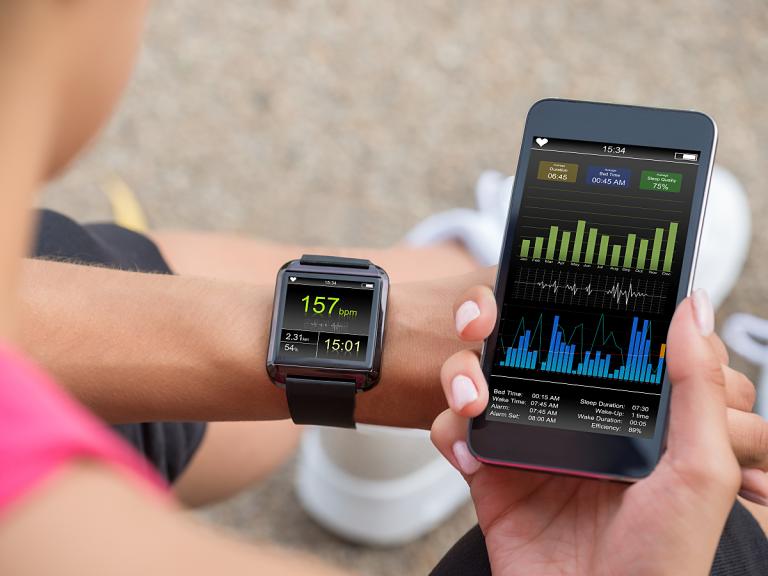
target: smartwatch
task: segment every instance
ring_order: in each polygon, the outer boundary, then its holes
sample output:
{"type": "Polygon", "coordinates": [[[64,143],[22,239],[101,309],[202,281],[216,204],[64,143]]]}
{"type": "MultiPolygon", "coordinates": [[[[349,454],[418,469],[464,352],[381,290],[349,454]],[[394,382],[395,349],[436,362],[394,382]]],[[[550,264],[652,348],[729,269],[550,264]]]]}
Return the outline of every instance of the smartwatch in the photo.
{"type": "Polygon", "coordinates": [[[379,383],[389,283],[388,277],[384,270],[367,260],[305,254],[299,259],[284,264],[278,272],[267,356],[267,372],[276,385],[285,389],[291,416],[294,423],[354,428],[355,394],[369,390],[379,383]]]}

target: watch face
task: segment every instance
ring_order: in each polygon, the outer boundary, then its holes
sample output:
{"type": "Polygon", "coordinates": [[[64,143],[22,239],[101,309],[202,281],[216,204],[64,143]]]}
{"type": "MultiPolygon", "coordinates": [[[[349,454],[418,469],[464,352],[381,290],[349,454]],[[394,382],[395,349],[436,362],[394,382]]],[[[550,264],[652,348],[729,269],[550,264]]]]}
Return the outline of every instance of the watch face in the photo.
{"type": "Polygon", "coordinates": [[[324,276],[287,272],[283,277],[283,306],[278,325],[280,330],[274,335],[279,338],[276,350],[276,362],[283,364],[326,366],[330,363],[352,368],[369,366],[374,345],[376,314],[379,290],[379,279],[374,277],[324,276]]]}

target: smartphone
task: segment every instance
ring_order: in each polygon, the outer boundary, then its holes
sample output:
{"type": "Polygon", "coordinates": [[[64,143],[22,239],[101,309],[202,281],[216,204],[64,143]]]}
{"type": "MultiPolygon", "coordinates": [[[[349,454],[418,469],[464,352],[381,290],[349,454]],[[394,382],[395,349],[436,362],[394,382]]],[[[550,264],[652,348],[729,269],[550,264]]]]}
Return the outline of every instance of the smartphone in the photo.
{"type": "Polygon", "coordinates": [[[698,112],[552,99],[534,103],[527,117],[496,284],[499,319],[483,350],[482,365],[491,395],[485,413],[471,421],[468,445],[481,462],[528,469],[628,481],[639,479],[651,473],[663,452],[671,386],[666,376],[666,336],[676,305],[690,293],[716,144],[717,130],[712,118],[698,112]]]}

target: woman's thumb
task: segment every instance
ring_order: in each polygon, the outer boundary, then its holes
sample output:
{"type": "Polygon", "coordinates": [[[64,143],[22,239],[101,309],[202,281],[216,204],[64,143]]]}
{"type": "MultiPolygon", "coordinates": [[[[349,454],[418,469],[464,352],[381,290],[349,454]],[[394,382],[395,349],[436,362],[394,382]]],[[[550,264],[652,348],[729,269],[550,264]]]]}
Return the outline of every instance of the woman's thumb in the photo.
{"type": "Polygon", "coordinates": [[[711,462],[713,457],[722,463],[728,452],[733,457],[728,434],[724,373],[717,355],[708,338],[714,327],[714,312],[706,292],[698,290],[678,306],[668,331],[667,350],[668,374],[672,384],[668,449],[675,457],[691,458],[711,462]]]}

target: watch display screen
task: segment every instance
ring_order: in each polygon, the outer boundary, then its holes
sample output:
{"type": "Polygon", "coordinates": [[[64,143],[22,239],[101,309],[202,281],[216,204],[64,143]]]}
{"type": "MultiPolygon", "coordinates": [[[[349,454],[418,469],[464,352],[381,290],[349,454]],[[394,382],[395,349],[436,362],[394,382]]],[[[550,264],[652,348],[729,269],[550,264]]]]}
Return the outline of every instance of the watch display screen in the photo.
{"type": "Polygon", "coordinates": [[[379,282],[378,278],[340,279],[307,275],[290,275],[284,278],[285,292],[277,361],[290,364],[299,364],[314,360],[332,360],[363,364],[367,362],[373,309],[379,282]]]}
{"type": "Polygon", "coordinates": [[[512,252],[489,383],[491,395],[486,416],[488,420],[606,434],[651,438],[654,433],[666,366],[666,335],[675,308],[699,162],[699,151],[656,148],[536,137],[528,144],[531,149],[516,229],[511,244],[512,252]]]}

